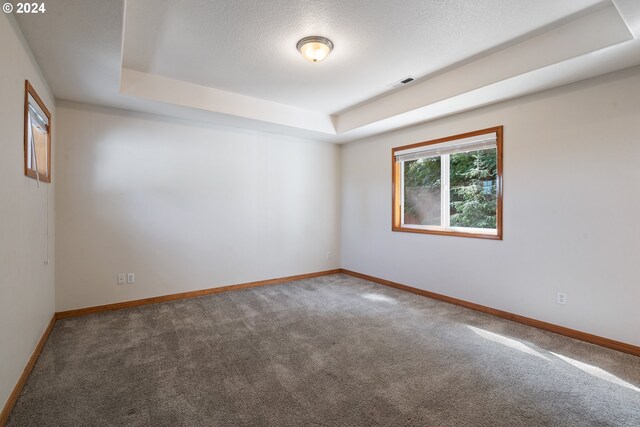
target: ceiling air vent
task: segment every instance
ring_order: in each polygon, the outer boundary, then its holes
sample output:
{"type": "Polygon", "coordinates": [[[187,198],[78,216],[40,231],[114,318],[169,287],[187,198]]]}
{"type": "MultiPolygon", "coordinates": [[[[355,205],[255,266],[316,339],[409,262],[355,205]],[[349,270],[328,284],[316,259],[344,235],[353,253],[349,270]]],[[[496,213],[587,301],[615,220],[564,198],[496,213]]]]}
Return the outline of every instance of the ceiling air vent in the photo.
{"type": "Polygon", "coordinates": [[[388,85],[388,87],[395,88],[401,87],[414,81],[414,78],[408,76],[404,78],[388,85]]]}

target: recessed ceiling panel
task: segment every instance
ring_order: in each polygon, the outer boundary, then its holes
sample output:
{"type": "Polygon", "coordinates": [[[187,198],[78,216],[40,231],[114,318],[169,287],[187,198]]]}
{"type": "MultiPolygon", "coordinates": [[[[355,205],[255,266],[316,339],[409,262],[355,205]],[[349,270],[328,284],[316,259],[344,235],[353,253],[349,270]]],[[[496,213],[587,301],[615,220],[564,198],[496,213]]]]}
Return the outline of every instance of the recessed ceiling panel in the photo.
{"type": "Polygon", "coordinates": [[[390,90],[388,85],[408,75],[419,78],[510,41],[602,2],[598,0],[547,0],[525,1],[503,0],[457,0],[437,1],[415,0],[326,0],[322,1],[248,0],[220,1],[198,0],[136,0],[126,2],[123,67],[323,113],[333,114],[390,90]],[[336,48],[322,63],[309,63],[296,49],[297,40],[309,35],[322,35],[332,40],[336,48]]]}

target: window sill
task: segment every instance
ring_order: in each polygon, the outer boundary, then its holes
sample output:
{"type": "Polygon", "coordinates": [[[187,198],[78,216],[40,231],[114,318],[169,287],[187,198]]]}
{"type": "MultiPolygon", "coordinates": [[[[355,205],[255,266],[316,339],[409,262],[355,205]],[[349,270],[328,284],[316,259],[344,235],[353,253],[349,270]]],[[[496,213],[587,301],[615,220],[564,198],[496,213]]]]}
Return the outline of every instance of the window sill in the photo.
{"type": "Polygon", "coordinates": [[[36,173],[35,170],[31,169],[26,169],[25,176],[38,180],[42,183],[51,183],[51,179],[50,176],[42,174],[43,173],[36,173]]]}
{"type": "Polygon", "coordinates": [[[391,231],[398,232],[404,232],[424,234],[429,234],[450,236],[474,238],[494,240],[502,240],[502,235],[500,231],[497,231],[493,233],[478,232],[474,232],[455,230],[436,229],[424,228],[403,227],[393,226],[391,231]]]}

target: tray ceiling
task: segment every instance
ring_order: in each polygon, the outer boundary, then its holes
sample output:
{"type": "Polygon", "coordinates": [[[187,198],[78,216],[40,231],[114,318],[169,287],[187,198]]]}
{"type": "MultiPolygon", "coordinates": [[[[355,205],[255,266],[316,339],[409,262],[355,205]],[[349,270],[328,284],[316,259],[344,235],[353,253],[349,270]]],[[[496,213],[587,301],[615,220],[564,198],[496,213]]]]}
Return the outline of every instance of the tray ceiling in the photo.
{"type": "Polygon", "coordinates": [[[347,141],[639,64],[640,48],[632,32],[638,16],[632,0],[581,0],[517,2],[511,0],[447,1],[404,0],[400,2],[381,1],[240,1],[172,0],[100,1],[60,0],[49,6],[46,15],[16,17],[57,98],[65,99],[338,142],[347,141]],[[310,35],[324,35],[334,41],[335,49],[323,63],[308,63],[294,48],[298,39],[310,35]],[[401,89],[390,89],[389,84],[409,75],[417,80],[401,89]]]}

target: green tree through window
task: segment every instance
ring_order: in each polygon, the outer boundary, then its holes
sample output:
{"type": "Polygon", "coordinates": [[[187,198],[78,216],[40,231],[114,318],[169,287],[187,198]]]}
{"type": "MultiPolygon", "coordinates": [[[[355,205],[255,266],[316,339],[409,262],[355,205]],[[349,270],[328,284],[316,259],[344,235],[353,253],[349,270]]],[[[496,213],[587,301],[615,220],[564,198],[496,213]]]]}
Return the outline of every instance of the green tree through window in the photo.
{"type": "Polygon", "coordinates": [[[497,187],[497,155],[496,148],[453,154],[447,156],[430,157],[404,162],[404,224],[440,226],[441,218],[441,160],[448,158],[450,163],[450,226],[489,229],[496,229],[497,187]]]}
{"type": "Polygon", "coordinates": [[[496,228],[497,188],[497,162],[496,149],[490,149],[450,155],[450,226],[455,227],[485,228],[492,229],[496,228]]]}
{"type": "Polygon", "coordinates": [[[441,221],[440,203],[441,203],[441,157],[431,157],[405,162],[404,166],[405,170],[404,179],[404,224],[430,225],[440,225],[441,221]]]}
{"type": "Polygon", "coordinates": [[[502,166],[503,126],[494,127],[392,148],[392,231],[502,240],[502,208],[503,204],[502,187],[502,166]]]}

